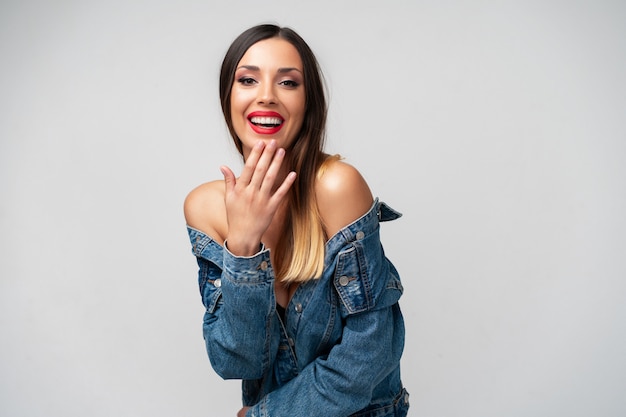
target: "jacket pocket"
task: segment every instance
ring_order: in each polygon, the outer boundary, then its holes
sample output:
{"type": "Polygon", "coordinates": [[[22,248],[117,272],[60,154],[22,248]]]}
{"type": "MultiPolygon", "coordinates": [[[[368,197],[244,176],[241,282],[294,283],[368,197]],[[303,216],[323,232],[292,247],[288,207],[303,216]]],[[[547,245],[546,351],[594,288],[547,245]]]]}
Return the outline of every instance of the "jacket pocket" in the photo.
{"type": "Polygon", "coordinates": [[[355,314],[376,308],[388,307],[397,302],[403,291],[398,273],[392,263],[386,258],[377,232],[364,236],[360,239],[350,243],[348,247],[338,254],[334,278],[334,286],[342,302],[343,315],[355,314]]]}

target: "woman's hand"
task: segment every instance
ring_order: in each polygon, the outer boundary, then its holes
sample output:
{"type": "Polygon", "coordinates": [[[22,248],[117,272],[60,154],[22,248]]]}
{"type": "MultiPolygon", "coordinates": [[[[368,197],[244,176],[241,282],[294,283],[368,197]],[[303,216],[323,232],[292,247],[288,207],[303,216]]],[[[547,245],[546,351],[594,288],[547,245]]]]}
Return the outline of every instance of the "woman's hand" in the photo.
{"type": "Polygon", "coordinates": [[[247,410],[251,407],[244,407],[237,413],[237,417],[245,417],[247,410]]]}
{"type": "Polygon", "coordinates": [[[296,172],[290,172],[277,189],[275,185],[285,153],[283,148],[276,149],[277,143],[273,140],[268,143],[260,141],[255,145],[248,156],[240,177],[236,179],[231,169],[223,165],[220,169],[225,179],[225,202],[228,225],[228,249],[234,254],[240,256],[251,256],[257,252],[263,235],[269,226],[281,202],[295,180],[296,172]]]}

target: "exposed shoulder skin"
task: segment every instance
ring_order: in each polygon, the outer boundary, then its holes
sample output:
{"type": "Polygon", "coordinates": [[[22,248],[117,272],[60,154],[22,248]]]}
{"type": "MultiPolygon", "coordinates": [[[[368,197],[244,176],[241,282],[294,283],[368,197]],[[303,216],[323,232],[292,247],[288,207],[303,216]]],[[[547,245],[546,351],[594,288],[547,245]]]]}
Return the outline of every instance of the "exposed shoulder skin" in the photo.
{"type": "Polygon", "coordinates": [[[337,160],[328,162],[322,175],[318,178],[316,186],[316,197],[319,210],[325,229],[327,238],[331,237],[344,227],[355,221],[367,212],[373,203],[373,196],[367,183],[358,170],[350,164],[337,160]]]}
{"type": "Polygon", "coordinates": [[[222,179],[202,184],[191,191],[186,198],[184,202],[184,214],[187,225],[191,227],[199,230],[216,240],[219,244],[223,244],[227,231],[227,221],[224,200],[224,182],[222,179]]]}

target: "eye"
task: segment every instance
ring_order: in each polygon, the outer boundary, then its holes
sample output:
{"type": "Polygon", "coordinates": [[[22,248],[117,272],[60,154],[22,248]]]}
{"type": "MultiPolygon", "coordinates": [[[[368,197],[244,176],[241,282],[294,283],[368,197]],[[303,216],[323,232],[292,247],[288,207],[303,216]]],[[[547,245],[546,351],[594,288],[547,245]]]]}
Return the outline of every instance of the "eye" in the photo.
{"type": "Polygon", "coordinates": [[[252,79],[254,78],[246,77],[242,77],[238,79],[237,82],[243,85],[252,85],[256,83],[256,80],[252,79]]]}
{"type": "Polygon", "coordinates": [[[300,84],[297,82],[293,80],[286,80],[282,81],[278,84],[282,85],[286,87],[295,88],[299,86],[300,84]]]}

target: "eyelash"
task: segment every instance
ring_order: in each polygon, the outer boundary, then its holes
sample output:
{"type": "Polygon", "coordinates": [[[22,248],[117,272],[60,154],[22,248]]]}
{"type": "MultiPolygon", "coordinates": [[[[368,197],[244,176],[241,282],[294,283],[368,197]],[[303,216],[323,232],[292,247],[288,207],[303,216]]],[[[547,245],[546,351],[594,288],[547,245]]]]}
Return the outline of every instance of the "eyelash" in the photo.
{"type": "MultiPolygon", "coordinates": [[[[237,80],[240,84],[241,84],[246,86],[255,84],[256,82],[257,81],[250,77],[242,77],[237,80]]],[[[297,82],[293,80],[285,80],[278,83],[286,87],[291,88],[295,88],[301,85],[297,82]]]]}
{"type": "Polygon", "coordinates": [[[237,80],[240,84],[247,85],[251,85],[256,82],[253,78],[247,77],[242,77],[237,80]]]}
{"type": "Polygon", "coordinates": [[[281,84],[287,87],[295,88],[299,86],[300,84],[297,82],[293,80],[285,80],[280,83],[281,84]]]}

